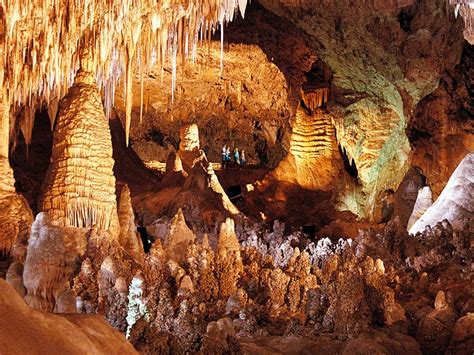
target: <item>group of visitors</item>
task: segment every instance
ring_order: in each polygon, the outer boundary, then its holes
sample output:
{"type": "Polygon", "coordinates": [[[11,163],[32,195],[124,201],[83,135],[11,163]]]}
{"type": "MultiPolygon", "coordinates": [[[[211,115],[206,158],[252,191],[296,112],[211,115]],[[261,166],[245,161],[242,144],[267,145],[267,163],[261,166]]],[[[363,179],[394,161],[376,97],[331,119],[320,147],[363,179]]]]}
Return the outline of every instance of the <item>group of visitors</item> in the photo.
{"type": "MultiPolygon", "coordinates": [[[[239,150],[236,146],[233,152],[233,159],[235,164],[240,165],[245,165],[246,161],[245,150],[239,150]]],[[[224,145],[222,149],[221,157],[222,159],[222,169],[223,169],[227,168],[229,163],[231,160],[231,151],[230,146],[224,145]]]]}

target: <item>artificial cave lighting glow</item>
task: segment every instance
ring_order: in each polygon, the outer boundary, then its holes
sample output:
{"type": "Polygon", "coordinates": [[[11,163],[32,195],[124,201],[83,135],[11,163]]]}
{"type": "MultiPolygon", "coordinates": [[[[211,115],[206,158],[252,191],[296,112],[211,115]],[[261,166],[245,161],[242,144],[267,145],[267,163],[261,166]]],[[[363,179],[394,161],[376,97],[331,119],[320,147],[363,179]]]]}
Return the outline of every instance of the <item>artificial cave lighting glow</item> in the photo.
{"type": "Polygon", "coordinates": [[[126,104],[126,140],[128,145],[132,103],[132,78],[139,66],[141,80],[156,60],[163,66],[171,62],[173,74],[172,96],[176,85],[176,68],[179,55],[183,62],[190,56],[194,58],[200,32],[207,42],[219,25],[223,28],[226,23],[233,20],[235,12],[239,10],[243,17],[248,0],[201,0],[189,1],[167,0],[163,1],[147,0],[124,0],[120,1],[94,0],[2,0],[0,6],[0,28],[3,52],[0,68],[0,85],[6,84],[7,95],[5,102],[18,108],[24,105],[33,106],[23,119],[24,123],[19,126],[28,142],[31,138],[31,129],[35,109],[42,105],[53,106],[50,112],[53,126],[57,102],[64,96],[73,83],[75,75],[80,66],[80,58],[84,51],[90,51],[92,58],[91,68],[95,71],[97,81],[103,93],[106,113],[109,117],[114,101],[115,89],[120,80],[124,80],[126,104]]]}

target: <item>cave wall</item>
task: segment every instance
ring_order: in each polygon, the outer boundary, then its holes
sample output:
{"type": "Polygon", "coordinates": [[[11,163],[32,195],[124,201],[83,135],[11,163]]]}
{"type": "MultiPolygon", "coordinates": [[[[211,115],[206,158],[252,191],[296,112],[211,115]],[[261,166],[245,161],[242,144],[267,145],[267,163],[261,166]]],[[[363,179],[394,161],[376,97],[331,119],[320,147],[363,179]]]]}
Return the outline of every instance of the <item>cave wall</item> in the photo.
{"type": "Polygon", "coordinates": [[[474,51],[473,46],[465,43],[460,63],[455,68],[446,70],[441,78],[439,87],[419,103],[407,128],[407,132],[412,148],[412,164],[421,168],[433,193],[435,199],[438,196],[456,167],[468,153],[474,151],[474,51]]]}
{"type": "Polygon", "coordinates": [[[289,20],[310,37],[310,46],[333,71],[332,102],[329,107],[333,114],[339,143],[355,163],[359,173],[360,186],[352,193],[341,195],[340,206],[351,206],[352,211],[361,216],[372,213],[381,192],[389,188],[396,189],[408,168],[411,147],[405,130],[412,113],[419,101],[437,88],[441,76],[445,69],[454,67],[459,61],[463,42],[462,30],[463,26],[462,20],[454,21],[451,14],[446,12],[445,1],[406,1],[401,3],[387,2],[359,2],[345,5],[328,1],[289,1],[261,0],[261,4],[266,8],[289,20]]]}

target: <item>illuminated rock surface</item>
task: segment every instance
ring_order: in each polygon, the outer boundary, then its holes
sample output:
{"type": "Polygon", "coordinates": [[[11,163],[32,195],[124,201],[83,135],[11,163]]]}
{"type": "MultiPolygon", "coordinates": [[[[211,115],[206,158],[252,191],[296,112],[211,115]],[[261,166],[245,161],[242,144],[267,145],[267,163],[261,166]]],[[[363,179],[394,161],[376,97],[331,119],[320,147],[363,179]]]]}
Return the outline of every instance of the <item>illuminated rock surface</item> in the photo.
{"type": "Polygon", "coordinates": [[[454,228],[461,229],[464,223],[472,223],[474,216],[474,153],[470,153],[463,159],[452,175],[438,198],[414,224],[408,232],[415,234],[421,231],[427,226],[433,226],[437,223],[447,219],[454,228]]]}
{"type": "Polygon", "coordinates": [[[47,212],[53,221],[58,222],[60,226],[81,227],[91,227],[96,225],[103,230],[110,230],[112,234],[116,235],[118,231],[117,207],[115,192],[115,178],[113,174],[113,165],[111,136],[99,93],[96,87],[92,73],[83,71],[76,77],[76,82],[67,95],[61,102],[53,138],[53,145],[51,161],[45,181],[41,203],[41,210],[47,212]]]}

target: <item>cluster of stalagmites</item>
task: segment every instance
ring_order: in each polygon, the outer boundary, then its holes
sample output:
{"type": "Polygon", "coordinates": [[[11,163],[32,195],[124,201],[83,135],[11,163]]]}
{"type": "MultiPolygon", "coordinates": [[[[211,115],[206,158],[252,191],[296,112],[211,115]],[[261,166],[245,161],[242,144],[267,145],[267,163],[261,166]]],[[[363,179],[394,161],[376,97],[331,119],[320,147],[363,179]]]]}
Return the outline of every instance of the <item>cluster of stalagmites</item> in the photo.
{"type": "Polygon", "coordinates": [[[123,232],[118,240],[98,228],[82,229],[53,226],[46,213],[40,213],[33,224],[25,262],[17,261],[10,265],[6,278],[25,299],[29,305],[45,311],[91,313],[103,314],[110,324],[125,334],[139,351],[146,353],[165,351],[215,353],[255,349],[273,350],[271,346],[260,341],[279,335],[279,341],[296,336],[308,347],[322,339],[330,340],[334,351],[349,350],[355,346],[384,349],[433,352],[446,349],[454,351],[472,348],[473,336],[465,327],[473,325],[472,285],[468,288],[472,260],[471,227],[467,222],[461,230],[454,230],[447,220],[412,237],[395,223],[389,223],[382,233],[363,230],[356,240],[344,239],[333,241],[326,238],[313,243],[301,232],[285,233],[285,226],[276,222],[270,232],[262,226],[227,219],[218,232],[216,245],[210,246],[211,235],[198,236],[188,227],[181,210],[169,224],[168,234],[156,240],[147,254],[142,251],[130,218],[129,195],[126,188],[121,197],[119,218],[123,232]]]}

